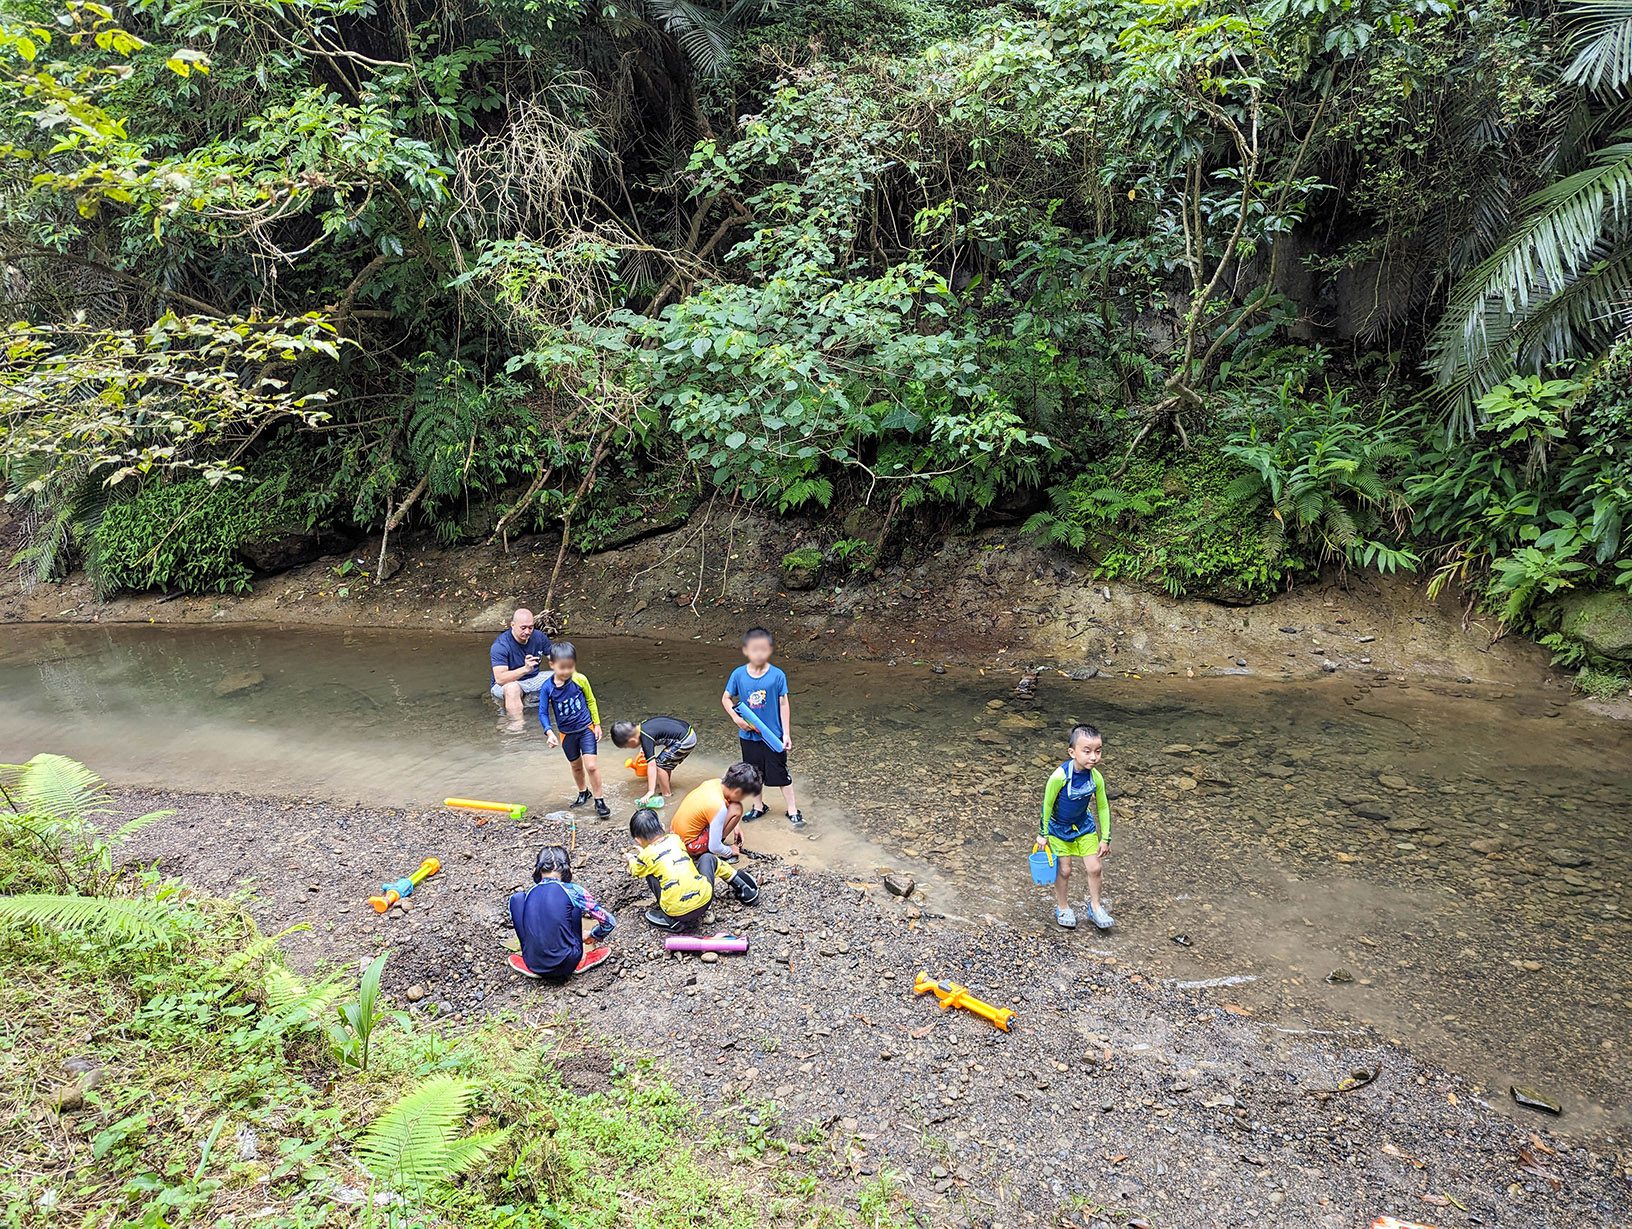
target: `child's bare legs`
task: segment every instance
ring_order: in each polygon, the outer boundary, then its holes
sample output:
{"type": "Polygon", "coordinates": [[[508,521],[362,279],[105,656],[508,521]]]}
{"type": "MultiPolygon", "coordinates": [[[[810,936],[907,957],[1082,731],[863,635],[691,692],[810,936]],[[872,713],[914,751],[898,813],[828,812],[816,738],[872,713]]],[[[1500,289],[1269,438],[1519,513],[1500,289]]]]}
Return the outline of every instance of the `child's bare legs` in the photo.
{"type": "Polygon", "coordinates": [[[584,758],[588,757],[582,757],[577,760],[571,760],[569,763],[576,788],[581,793],[586,787],[584,758]]]}
{"type": "Polygon", "coordinates": [[[672,775],[670,771],[658,766],[656,776],[658,788],[657,792],[664,798],[670,797],[672,793],[672,775]]]}
{"type": "Polygon", "coordinates": [[[791,783],[781,787],[787,813],[792,816],[797,813],[798,809],[793,785],[791,783]]]}
{"type": "Polygon", "coordinates": [[[585,753],[574,764],[574,775],[580,791],[583,789],[586,775],[594,797],[599,798],[604,797],[604,789],[598,765],[598,755],[585,753]]]}
{"type": "Polygon", "coordinates": [[[1100,855],[1097,854],[1080,859],[1085,870],[1088,883],[1089,898],[1091,909],[1097,910],[1101,908],[1102,868],[1102,863],[1100,855]]]}
{"type": "Polygon", "coordinates": [[[1056,877],[1054,884],[1054,893],[1057,909],[1069,909],[1069,892],[1070,870],[1073,858],[1062,855],[1057,857],[1056,877]]]}

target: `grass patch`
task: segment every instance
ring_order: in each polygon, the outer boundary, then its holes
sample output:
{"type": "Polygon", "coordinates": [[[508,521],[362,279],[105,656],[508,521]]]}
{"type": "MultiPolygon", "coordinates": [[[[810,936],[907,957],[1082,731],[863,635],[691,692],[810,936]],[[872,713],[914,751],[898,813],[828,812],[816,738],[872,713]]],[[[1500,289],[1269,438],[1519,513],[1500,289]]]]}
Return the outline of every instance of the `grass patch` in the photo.
{"type": "Polygon", "coordinates": [[[1627,695],[1632,689],[1632,677],[1618,671],[1606,670],[1587,665],[1576,674],[1575,685],[1578,690],[1596,699],[1605,700],[1627,695]]]}
{"type": "MultiPolygon", "coordinates": [[[[799,1226],[821,1229],[906,1222],[899,1192],[869,1191],[847,1206],[824,1198],[819,1178],[766,1129],[742,1135],[706,1118],[651,1061],[576,1030],[564,1018],[542,1029],[497,1016],[468,1031],[449,1034],[382,1001],[367,1009],[366,973],[357,967],[301,978],[285,963],[277,936],[262,936],[241,904],[204,897],[150,875],[120,880],[96,897],[51,890],[51,859],[41,859],[29,894],[0,897],[0,1116],[0,1200],[7,1229],[88,1225],[148,1229],[185,1225],[346,1226],[570,1227],[574,1229],[799,1226]],[[366,1068],[352,1039],[365,1022],[369,1029],[366,1068]]],[[[0,816],[0,838],[10,841],[39,818],[17,802],[0,816]]],[[[73,833],[84,814],[54,830],[73,833]]]]}

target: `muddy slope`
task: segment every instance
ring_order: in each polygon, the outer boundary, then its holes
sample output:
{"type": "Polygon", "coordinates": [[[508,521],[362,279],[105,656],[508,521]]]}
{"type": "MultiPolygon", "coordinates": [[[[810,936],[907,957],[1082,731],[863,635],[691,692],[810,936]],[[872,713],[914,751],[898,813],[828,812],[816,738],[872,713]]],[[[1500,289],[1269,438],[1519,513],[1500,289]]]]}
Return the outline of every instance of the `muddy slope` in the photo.
{"type": "Polygon", "coordinates": [[[586,821],[577,839],[579,876],[619,913],[613,959],[564,989],[516,978],[505,966],[506,894],[523,882],[538,843],[566,837],[559,819],[477,824],[449,811],[381,811],[230,796],[125,795],[128,807],[175,806],[178,816],[140,834],[131,853],[215,892],[247,885],[264,929],[309,919],[314,927],[287,940],[298,963],[353,962],[390,947],[386,985],[397,1003],[458,1026],[483,1011],[518,1011],[525,1026],[565,1019],[659,1056],[706,1106],[811,1152],[839,1192],[896,1173],[928,1225],[1085,1225],[1354,1227],[1385,1213],[1436,1226],[1607,1226],[1632,1224],[1631,1156],[1566,1143],[1485,1109],[1465,1083],[1360,1030],[1280,1029],[1256,1020],[1223,989],[1189,989],[1155,982],[1096,952],[1092,931],[1025,936],[997,922],[972,928],[937,919],[935,899],[896,899],[876,883],[801,871],[772,857],[752,863],[766,891],[759,907],[717,906],[712,927],[750,936],[750,954],[713,963],[662,954],[660,939],[640,919],[644,891],[621,872],[617,828],[586,821]],[[917,970],[962,981],[1019,1014],[1011,1034],[911,993],[917,970]],[[375,885],[431,853],[447,868],[402,909],[377,917],[363,901],[375,885]]]}
{"type": "MultiPolygon", "coordinates": [[[[1240,608],[1093,580],[1081,558],[1033,548],[1012,528],[910,546],[904,560],[862,577],[825,577],[817,588],[786,589],[780,561],[811,532],[753,512],[712,510],[687,525],[587,559],[569,555],[552,601],[551,625],[567,634],[620,632],[729,641],[750,623],[766,622],[782,636],[784,653],[984,663],[1003,668],[1056,666],[1067,671],[1297,678],[1354,668],[1412,675],[1568,687],[1534,646],[1512,637],[1491,642],[1496,629],[1448,601],[1430,604],[1417,584],[1368,576],[1333,578],[1301,587],[1267,605],[1240,608]]],[[[83,578],[26,589],[13,577],[0,592],[0,620],[240,621],[498,630],[515,605],[543,606],[559,539],[539,536],[500,546],[444,549],[405,542],[389,554],[388,579],[373,583],[379,543],[259,581],[246,596],[133,596],[102,602],[83,578]]]]}

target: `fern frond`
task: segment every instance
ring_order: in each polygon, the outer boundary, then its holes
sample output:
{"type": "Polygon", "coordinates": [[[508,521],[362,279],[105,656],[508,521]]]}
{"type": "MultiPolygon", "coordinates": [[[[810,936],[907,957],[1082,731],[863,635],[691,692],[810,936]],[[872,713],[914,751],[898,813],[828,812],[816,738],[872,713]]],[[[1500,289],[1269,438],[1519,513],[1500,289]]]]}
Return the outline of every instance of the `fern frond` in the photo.
{"type": "Polygon", "coordinates": [[[281,940],[291,934],[311,929],[309,922],[302,922],[290,926],[275,934],[259,936],[244,947],[229,954],[210,970],[207,978],[212,981],[229,981],[235,979],[241,971],[276,949],[281,940]]]}
{"type": "Polygon", "coordinates": [[[158,821],[175,815],[176,811],[167,809],[151,812],[134,818],[115,829],[110,838],[112,843],[120,843],[158,821]]]}
{"type": "Polygon", "coordinates": [[[141,938],[167,942],[177,936],[183,914],[172,902],[144,898],[128,899],[69,895],[27,894],[0,897],[0,925],[24,926],[56,931],[83,931],[119,938],[141,938]]]}
{"type": "Polygon", "coordinates": [[[259,1027],[280,1034],[296,1028],[317,1028],[332,1012],[345,990],[336,979],[309,984],[284,966],[274,965],[266,971],[262,984],[268,1010],[259,1027]]]}
{"type": "Polygon", "coordinates": [[[476,1082],[443,1074],[425,1080],[378,1117],[356,1146],[359,1160],[375,1179],[394,1188],[422,1188],[444,1182],[466,1169],[505,1138],[506,1130],[458,1139],[455,1132],[468,1111],[476,1091],[476,1082]]]}
{"type": "Polygon", "coordinates": [[[16,776],[7,788],[18,811],[50,816],[63,821],[81,822],[111,810],[109,797],[102,779],[82,764],[66,756],[44,753],[17,767],[16,776]]]}
{"type": "Polygon", "coordinates": [[[1327,535],[1334,554],[1346,554],[1348,548],[1361,541],[1357,526],[1350,512],[1340,505],[1334,503],[1326,515],[1327,535]]]}

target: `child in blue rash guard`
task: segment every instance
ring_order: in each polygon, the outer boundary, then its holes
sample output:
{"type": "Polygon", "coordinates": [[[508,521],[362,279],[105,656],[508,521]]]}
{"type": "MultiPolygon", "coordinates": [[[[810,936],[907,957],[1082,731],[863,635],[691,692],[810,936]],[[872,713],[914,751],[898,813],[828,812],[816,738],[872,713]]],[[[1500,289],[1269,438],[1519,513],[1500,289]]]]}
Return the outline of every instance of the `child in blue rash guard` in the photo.
{"type": "Polygon", "coordinates": [[[574,973],[600,963],[610,951],[605,945],[584,941],[606,939],[617,925],[614,918],[586,889],[572,882],[572,870],[567,850],[560,845],[543,846],[536,858],[532,888],[512,894],[509,903],[510,916],[522,950],[509,958],[510,965],[525,976],[563,982],[574,973]]]}
{"type": "MultiPolygon", "coordinates": [[[[760,770],[765,787],[780,787],[791,826],[800,827],[806,822],[799,810],[788,765],[788,754],[792,748],[792,737],[789,682],[784,672],[770,662],[773,650],[772,633],[763,627],[751,627],[743,637],[743,652],[748,664],[736,668],[729,678],[722,696],[722,706],[738,729],[742,761],[760,770]],[[773,750],[757,730],[737,712],[738,703],[746,705],[783,744],[783,750],[773,750]]],[[[759,808],[743,815],[744,822],[764,817],[768,810],[762,801],[759,808]]]]}
{"type": "Polygon", "coordinates": [[[571,805],[581,806],[593,799],[596,816],[607,818],[611,813],[605,801],[602,779],[598,766],[598,740],[601,733],[596,699],[588,678],[576,671],[576,653],[573,645],[563,640],[550,648],[551,678],[540,691],[539,720],[546,732],[550,746],[560,746],[569,762],[578,793],[571,805]]]}
{"type": "Polygon", "coordinates": [[[1035,850],[1049,849],[1058,860],[1055,884],[1055,921],[1064,928],[1075,928],[1078,919],[1069,904],[1069,887],[1072,859],[1079,859],[1087,875],[1089,894],[1086,909],[1096,928],[1109,929],[1115,922],[1101,904],[1102,862],[1109,852],[1111,816],[1103,777],[1095,766],[1102,756],[1102,736],[1091,724],[1074,726],[1069,739],[1069,756],[1051,776],[1046,784],[1035,850]]]}

